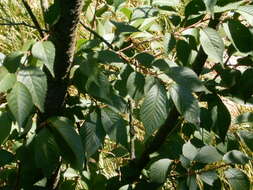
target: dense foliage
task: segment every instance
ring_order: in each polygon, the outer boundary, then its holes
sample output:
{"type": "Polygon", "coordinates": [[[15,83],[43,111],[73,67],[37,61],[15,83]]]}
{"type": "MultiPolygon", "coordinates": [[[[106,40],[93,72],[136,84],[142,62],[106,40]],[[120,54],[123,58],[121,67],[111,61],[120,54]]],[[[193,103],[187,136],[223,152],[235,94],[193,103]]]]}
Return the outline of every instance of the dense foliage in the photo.
{"type": "Polygon", "coordinates": [[[81,16],[78,11],[67,15],[68,9],[61,0],[52,1],[48,9],[43,7],[43,18],[34,14],[26,1],[21,0],[36,29],[39,40],[31,39],[20,48],[5,55],[0,53],[0,188],[9,190],[52,189],[69,190],[73,189],[102,190],[183,189],[198,190],[220,189],[251,190],[252,170],[253,132],[252,128],[253,116],[251,112],[244,113],[234,118],[225,102],[229,99],[239,104],[251,105],[253,98],[253,3],[248,0],[181,0],[145,0],[141,1],[113,0],[99,1],[85,0],[81,5],[81,16]],[[58,29],[64,24],[78,24],[78,36],[74,36],[75,28],[70,32],[58,29]],[[107,159],[115,168],[104,168],[107,159]],[[68,51],[63,50],[68,46],[68,51]]]}

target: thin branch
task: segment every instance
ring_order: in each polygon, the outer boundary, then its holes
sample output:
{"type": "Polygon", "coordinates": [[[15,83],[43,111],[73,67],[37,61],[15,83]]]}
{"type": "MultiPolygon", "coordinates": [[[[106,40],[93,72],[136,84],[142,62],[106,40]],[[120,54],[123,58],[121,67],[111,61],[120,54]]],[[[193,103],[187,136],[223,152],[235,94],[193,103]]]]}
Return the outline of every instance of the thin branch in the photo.
{"type": "Polygon", "coordinates": [[[111,49],[113,50],[114,49],[112,45],[101,36],[96,32],[84,24],[85,23],[80,22],[81,25],[87,30],[91,33],[96,37],[98,38],[103,42],[111,49]]]}
{"type": "Polygon", "coordinates": [[[180,174],[170,175],[170,177],[179,178],[190,176],[191,176],[204,173],[205,172],[213,171],[218,169],[226,167],[231,166],[231,164],[222,164],[217,166],[216,166],[205,169],[203,169],[195,171],[189,171],[189,172],[184,174],[180,174]]]}
{"type": "MultiPolygon", "coordinates": [[[[94,28],[97,29],[93,26],[95,26],[96,18],[96,11],[98,4],[98,0],[96,0],[94,9],[94,13],[91,23],[91,28],[94,29],[94,28]]],[[[89,38],[90,40],[92,36],[91,35],[93,33],[90,33],[90,37],[89,38]]]]}
{"type": "Polygon", "coordinates": [[[32,11],[31,7],[29,5],[26,1],[27,0],[22,0],[22,2],[27,11],[33,22],[41,37],[42,38],[44,38],[43,30],[41,28],[39,23],[37,19],[32,11]]]}
{"type": "Polygon", "coordinates": [[[156,41],[162,39],[162,36],[158,36],[158,37],[153,38],[139,42],[140,43],[133,43],[128,46],[124,48],[119,50],[118,52],[122,52],[128,50],[129,49],[133,49],[131,48],[137,47],[146,43],[151,43],[149,42],[156,41]]]}
{"type": "Polygon", "coordinates": [[[45,17],[46,11],[47,11],[49,7],[48,0],[40,0],[40,3],[43,16],[44,20],[44,26],[47,30],[49,27],[48,25],[45,21],[45,17]]]}
{"type": "MultiPolygon", "coordinates": [[[[18,23],[14,22],[9,22],[7,23],[0,23],[1,26],[25,26],[30,28],[37,29],[37,27],[32,25],[30,25],[24,22],[16,22],[18,23]]],[[[42,31],[47,32],[48,32],[48,30],[42,29],[42,31]]]]}
{"type": "Polygon", "coordinates": [[[133,120],[132,115],[132,103],[130,99],[129,99],[128,103],[129,109],[129,119],[130,135],[130,159],[133,160],[136,158],[135,153],[135,132],[132,120],[133,120]]]}

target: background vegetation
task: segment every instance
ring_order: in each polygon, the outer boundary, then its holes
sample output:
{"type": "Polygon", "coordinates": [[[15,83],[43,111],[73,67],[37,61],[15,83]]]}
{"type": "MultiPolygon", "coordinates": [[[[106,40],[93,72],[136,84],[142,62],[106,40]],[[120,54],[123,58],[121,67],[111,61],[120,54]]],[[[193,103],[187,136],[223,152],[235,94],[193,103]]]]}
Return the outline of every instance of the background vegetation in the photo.
{"type": "Polygon", "coordinates": [[[16,189],[97,189],[191,189],[252,189],[253,173],[252,163],[253,137],[252,123],[253,65],[253,36],[252,32],[253,6],[252,1],[202,0],[174,1],[158,0],[84,0],[80,13],[67,15],[68,7],[63,5],[65,1],[49,1],[1,0],[0,5],[0,169],[0,189],[16,189]],[[73,31],[68,32],[66,25],[73,23],[73,31]],[[73,55],[67,53],[73,51],[73,55]]]}

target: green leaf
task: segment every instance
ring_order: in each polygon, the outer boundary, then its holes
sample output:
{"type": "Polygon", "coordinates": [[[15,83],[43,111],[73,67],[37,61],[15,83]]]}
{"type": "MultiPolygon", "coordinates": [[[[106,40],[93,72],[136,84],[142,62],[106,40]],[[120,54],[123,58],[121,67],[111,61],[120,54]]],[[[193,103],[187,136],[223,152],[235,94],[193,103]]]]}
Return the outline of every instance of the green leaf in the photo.
{"type": "Polygon", "coordinates": [[[232,188],[232,190],[250,190],[250,182],[247,175],[239,169],[235,168],[230,168],[224,172],[225,176],[227,179],[229,183],[232,188]]]}
{"type": "Polygon", "coordinates": [[[235,20],[229,20],[229,21],[224,24],[223,23],[224,31],[225,31],[227,36],[233,44],[235,48],[236,48],[241,52],[245,53],[249,52],[253,50],[253,48],[251,45],[252,42],[253,44],[253,38],[251,33],[249,29],[239,21],[235,20]]]}
{"type": "Polygon", "coordinates": [[[80,136],[79,136],[75,130],[75,126],[73,125],[71,121],[64,117],[53,117],[48,119],[48,121],[56,142],[61,152],[64,159],[69,162],[74,169],[81,169],[83,168],[84,158],[84,152],[80,136]]]}
{"type": "Polygon", "coordinates": [[[7,96],[7,102],[10,109],[12,113],[17,121],[19,126],[21,127],[22,126],[29,115],[33,107],[31,94],[30,94],[28,89],[22,83],[18,82],[17,81],[12,90],[7,96]]]}
{"type": "Polygon", "coordinates": [[[98,59],[103,63],[105,62],[110,64],[111,63],[122,63],[123,61],[119,56],[119,55],[112,51],[108,50],[102,50],[104,51],[99,51],[98,55],[98,59]]]}
{"type": "Polygon", "coordinates": [[[7,140],[9,135],[10,135],[12,124],[12,122],[10,118],[9,117],[8,112],[0,112],[0,145],[1,145],[7,140]]]}
{"type": "Polygon", "coordinates": [[[191,54],[192,50],[190,44],[188,43],[184,40],[178,40],[176,44],[177,59],[179,60],[181,64],[185,66],[190,64],[191,54]]]}
{"type": "Polygon", "coordinates": [[[171,23],[175,26],[178,26],[181,22],[181,17],[180,16],[176,14],[171,14],[173,15],[169,16],[169,19],[171,23]]]}
{"type": "Polygon", "coordinates": [[[249,24],[253,25],[253,5],[247,5],[243,6],[238,7],[238,9],[234,10],[239,13],[247,20],[249,24]]]}
{"type": "Polygon", "coordinates": [[[60,155],[58,147],[52,135],[48,129],[46,128],[44,128],[36,135],[35,140],[35,148],[34,146],[35,161],[37,168],[41,168],[43,172],[46,177],[50,177],[55,170],[58,166],[59,162],[59,157],[60,155]]]}
{"type": "Polygon", "coordinates": [[[135,100],[141,100],[139,99],[143,98],[144,92],[145,79],[143,75],[140,73],[136,72],[132,72],[129,76],[127,80],[127,90],[129,95],[135,100]]]}
{"type": "Polygon", "coordinates": [[[112,5],[114,1],[115,0],[106,0],[106,4],[107,3],[110,5],[112,5]]]}
{"type": "Polygon", "coordinates": [[[88,93],[90,95],[96,98],[97,98],[102,101],[110,102],[112,101],[110,95],[111,85],[107,77],[103,72],[99,71],[96,73],[88,78],[88,79],[85,86],[86,90],[88,93]]]}
{"type": "Polygon", "coordinates": [[[21,60],[24,55],[24,53],[19,51],[15,52],[14,52],[9,55],[6,56],[4,60],[3,65],[4,66],[7,68],[10,73],[15,73],[20,64],[21,60]]]}
{"type": "Polygon", "coordinates": [[[251,123],[253,123],[253,113],[251,112],[247,112],[239,115],[235,118],[233,123],[236,124],[251,123]]]}
{"type": "Polygon", "coordinates": [[[200,31],[200,42],[205,52],[208,56],[211,59],[216,62],[224,63],[223,62],[223,54],[225,47],[224,49],[224,44],[222,39],[219,35],[217,31],[211,28],[206,28],[201,30],[200,31]]]}
{"type": "Polygon", "coordinates": [[[118,34],[123,33],[129,33],[138,32],[140,31],[136,28],[135,27],[123,22],[119,22],[111,21],[114,26],[115,24],[116,30],[115,32],[118,34]]]}
{"type": "Polygon", "coordinates": [[[193,145],[192,145],[190,141],[189,141],[183,145],[183,150],[182,148],[183,154],[183,156],[187,158],[192,161],[192,159],[193,161],[198,152],[197,148],[193,145]]]}
{"type": "Polygon", "coordinates": [[[164,183],[165,181],[166,180],[170,165],[174,162],[173,161],[169,159],[160,159],[152,164],[149,169],[150,173],[149,174],[150,181],[156,183],[164,183]]]}
{"type": "Polygon", "coordinates": [[[100,17],[108,10],[109,6],[106,4],[105,4],[100,8],[96,9],[96,14],[95,12],[96,17],[100,17]]]}
{"type": "Polygon", "coordinates": [[[240,130],[238,133],[238,134],[240,138],[247,146],[252,152],[253,150],[253,142],[252,144],[253,140],[253,132],[245,130],[240,130]]]}
{"type": "Polygon", "coordinates": [[[130,66],[127,64],[125,64],[122,68],[120,72],[120,75],[119,76],[121,80],[117,80],[117,81],[114,86],[116,90],[120,91],[119,92],[119,95],[123,97],[125,97],[127,94],[127,80],[130,74],[134,71],[131,66],[130,66]]]}
{"type": "Polygon", "coordinates": [[[155,16],[158,12],[158,9],[151,6],[143,5],[145,6],[141,6],[137,7],[133,10],[133,14],[132,15],[131,20],[144,19],[148,17],[153,17],[154,14],[155,16]]]}
{"type": "Polygon", "coordinates": [[[29,67],[31,68],[27,68],[20,70],[19,71],[17,75],[17,80],[25,85],[29,91],[32,97],[33,102],[35,106],[37,106],[40,110],[42,113],[44,110],[44,105],[47,89],[47,79],[45,74],[44,73],[44,72],[37,68],[35,68],[29,67]]]}
{"type": "Polygon", "coordinates": [[[228,130],[231,123],[231,116],[227,108],[222,101],[219,96],[215,95],[210,95],[209,99],[208,100],[208,107],[211,112],[212,124],[211,130],[218,134],[220,138],[224,141],[228,130]]]}
{"type": "Polygon", "coordinates": [[[140,53],[136,55],[135,58],[139,63],[139,64],[149,68],[150,66],[151,68],[151,64],[155,58],[153,55],[146,53],[140,53]]]}
{"type": "Polygon", "coordinates": [[[127,143],[128,139],[127,134],[127,123],[120,115],[108,108],[105,108],[101,110],[101,118],[104,130],[109,135],[110,139],[116,142],[117,143],[119,143],[126,147],[127,147],[127,143]]]}
{"type": "Polygon", "coordinates": [[[243,100],[247,101],[251,97],[253,93],[253,89],[251,88],[253,84],[253,80],[251,80],[251,78],[253,74],[253,68],[248,68],[248,69],[244,71],[241,77],[237,87],[239,89],[236,89],[238,94],[239,94],[239,96],[244,99],[243,100]]]}
{"type": "Polygon", "coordinates": [[[200,122],[200,110],[197,99],[195,98],[189,90],[181,86],[175,84],[173,85],[172,85],[169,91],[170,91],[170,95],[178,111],[183,115],[185,120],[197,126],[199,126],[200,122]]]}
{"type": "Polygon", "coordinates": [[[54,75],[54,68],[55,52],[55,48],[53,43],[49,41],[45,41],[43,42],[38,42],[33,45],[32,50],[32,55],[43,63],[48,69],[52,75],[53,77],[54,75]]]}
{"type": "Polygon", "coordinates": [[[216,5],[217,1],[218,0],[203,0],[205,4],[206,8],[206,9],[210,14],[211,12],[212,17],[214,13],[214,6],[216,5]]]}
{"type": "Polygon", "coordinates": [[[201,107],[200,112],[200,121],[201,119],[200,127],[206,129],[208,131],[210,131],[212,126],[212,123],[211,112],[206,108],[201,107]]]}
{"type": "MultiPolygon", "coordinates": [[[[6,165],[7,164],[11,164],[14,160],[15,162],[15,156],[10,152],[6,150],[2,149],[0,151],[0,159],[1,157],[0,162],[0,167],[2,167],[6,165]]],[[[1,172],[2,174],[2,171],[1,172]]]]}
{"type": "Polygon", "coordinates": [[[187,177],[187,185],[189,190],[197,190],[198,189],[197,178],[196,180],[196,175],[191,175],[187,177]]]}
{"type": "Polygon", "coordinates": [[[216,179],[218,179],[218,177],[216,171],[208,171],[206,172],[202,172],[200,175],[201,180],[211,186],[213,186],[213,184],[216,179]]]}
{"type": "Polygon", "coordinates": [[[145,97],[147,95],[149,91],[158,81],[156,78],[150,75],[147,75],[145,78],[145,82],[144,91],[145,97]]]}
{"type": "Polygon", "coordinates": [[[129,21],[131,19],[132,13],[132,9],[130,8],[124,7],[119,10],[128,18],[129,21]]]}
{"type": "Polygon", "coordinates": [[[247,156],[243,153],[237,150],[234,150],[227,152],[223,157],[224,162],[228,163],[237,164],[245,164],[249,161],[249,157],[247,156]]]}
{"type": "Polygon", "coordinates": [[[165,88],[159,83],[158,82],[153,85],[153,86],[148,92],[140,109],[140,118],[144,125],[146,133],[146,137],[150,136],[150,135],[164,123],[168,115],[169,102],[167,97],[165,88]]]}
{"type": "Polygon", "coordinates": [[[188,1],[190,2],[186,5],[184,13],[186,17],[189,17],[191,15],[196,15],[200,14],[200,12],[205,10],[206,8],[204,3],[203,0],[190,0],[192,1],[188,1]]]}
{"type": "Polygon", "coordinates": [[[164,59],[159,59],[155,60],[152,64],[153,67],[157,68],[162,71],[166,71],[169,70],[170,67],[174,67],[178,65],[177,64],[171,61],[164,59]]]}
{"type": "Polygon", "coordinates": [[[58,20],[60,19],[61,13],[60,1],[59,0],[55,0],[53,4],[47,9],[44,16],[45,20],[45,22],[51,26],[52,26],[57,23],[58,20]]]}
{"type": "Polygon", "coordinates": [[[176,40],[173,34],[169,33],[166,33],[164,36],[164,43],[163,41],[164,45],[164,50],[166,54],[168,54],[172,51],[176,44],[176,40]]]}
{"type": "Polygon", "coordinates": [[[111,99],[110,101],[104,101],[104,103],[105,103],[113,110],[117,112],[125,112],[127,108],[127,103],[121,96],[117,95],[115,91],[111,90],[111,91],[110,95],[111,99]]]}
{"type": "Polygon", "coordinates": [[[191,91],[199,92],[200,91],[205,91],[206,89],[194,71],[187,67],[172,67],[168,70],[164,72],[179,85],[191,91]]]}
{"type": "Polygon", "coordinates": [[[106,134],[102,125],[101,116],[100,114],[96,112],[92,112],[87,120],[82,126],[80,130],[80,133],[86,156],[89,157],[93,155],[97,150],[103,146],[104,139],[106,134]]]}
{"type": "Polygon", "coordinates": [[[8,70],[4,67],[0,67],[0,93],[5,92],[6,92],[10,89],[12,88],[16,81],[16,75],[8,72],[8,70]]]}
{"type": "Polygon", "coordinates": [[[223,158],[222,157],[214,147],[210,146],[205,146],[201,148],[196,156],[194,160],[201,163],[205,163],[208,164],[219,161],[223,158]]]}
{"type": "Polygon", "coordinates": [[[124,0],[113,0],[113,6],[115,7],[116,11],[120,5],[124,2],[126,1],[124,0]]]}

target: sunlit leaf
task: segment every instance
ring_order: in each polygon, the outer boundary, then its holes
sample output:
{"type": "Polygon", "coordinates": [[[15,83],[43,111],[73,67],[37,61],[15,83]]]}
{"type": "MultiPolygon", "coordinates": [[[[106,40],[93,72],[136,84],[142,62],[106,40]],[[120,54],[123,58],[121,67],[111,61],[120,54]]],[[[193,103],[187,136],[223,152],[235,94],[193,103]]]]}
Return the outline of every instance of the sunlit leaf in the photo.
{"type": "Polygon", "coordinates": [[[206,90],[205,86],[203,84],[200,80],[197,75],[194,71],[187,67],[171,67],[170,69],[165,72],[168,76],[174,80],[177,84],[186,88],[190,90],[198,92],[198,91],[202,91],[206,90]]]}
{"type": "Polygon", "coordinates": [[[16,77],[15,74],[9,73],[7,69],[4,67],[0,67],[0,93],[2,92],[6,92],[8,90],[12,88],[16,81],[16,77]]]}
{"type": "Polygon", "coordinates": [[[237,150],[233,150],[228,152],[223,156],[223,160],[227,163],[238,164],[245,164],[249,161],[249,157],[247,156],[243,153],[237,150]]]}
{"type": "Polygon", "coordinates": [[[190,160],[194,160],[195,156],[197,155],[198,151],[196,147],[190,143],[190,141],[188,142],[183,145],[183,150],[182,148],[183,154],[184,156],[190,160]]]}
{"type": "Polygon", "coordinates": [[[253,25],[253,5],[244,5],[246,6],[241,6],[237,8],[239,9],[236,9],[236,12],[240,13],[248,22],[249,24],[253,25]]]}
{"type": "Polygon", "coordinates": [[[170,165],[174,162],[173,161],[169,159],[161,159],[157,161],[152,164],[149,169],[150,172],[149,175],[151,181],[157,183],[164,183],[167,177],[167,173],[168,173],[170,165]]]}
{"type": "Polygon", "coordinates": [[[32,67],[24,69],[23,69],[19,71],[17,76],[17,80],[25,85],[29,91],[32,97],[33,102],[43,113],[44,109],[44,105],[47,89],[47,79],[45,74],[44,73],[44,72],[37,68],[30,68],[32,67]]]}
{"type": "Polygon", "coordinates": [[[239,169],[235,168],[230,168],[224,172],[225,176],[227,179],[233,190],[250,190],[250,182],[246,174],[239,169]]]}
{"type": "Polygon", "coordinates": [[[8,94],[7,99],[8,105],[11,111],[18,123],[20,127],[23,126],[24,123],[31,111],[33,107],[31,94],[30,93],[26,86],[19,82],[16,82],[11,92],[8,94]]]}
{"type": "Polygon", "coordinates": [[[48,69],[52,75],[53,77],[54,75],[54,68],[55,52],[55,48],[53,43],[49,41],[45,41],[43,42],[38,42],[33,45],[32,50],[32,55],[43,63],[48,69]]]}
{"type": "Polygon", "coordinates": [[[200,174],[200,176],[201,180],[208,184],[209,185],[211,185],[212,186],[214,182],[218,177],[216,171],[206,171],[208,172],[204,172],[200,174]]]}
{"type": "Polygon", "coordinates": [[[160,83],[155,83],[152,88],[148,91],[140,110],[140,116],[145,128],[147,138],[149,136],[164,123],[169,111],[169,104],[165,89],[164,88],[160,83]]]}
{"type": "Polygon", "coordinates": [[[205,4],[206,8],[209,13],[211,13],[212,17],[214,13],[214,6],[216,5],[217,1],[218,0],[203,0],[205,4]]]}
{"type": "Polygon", "coordinates": [[[170,89],[170,95],[178,111],[183,115],[185,120],[198,126],[200,123],[200,110],[197,99],[195,98],[189,90],[181,86],[177,85],[174,84],[170,89]]]}
{"type": "Polygon", "coordinates": [[[247,146],[252,152],[253,150],[253,142],[252,144],[253,140],[253,132],[245,130],[240,130],[238,133],[238,134],[240,138],[247,146]]]}
{"type": "Polygon", "coordinates": [[[211,146],[205,146],[201,148],[194,159],[195,160],[202,163],[211,163],[216,162],[221,160],[222,158],[221,154],[216,150],[217,149],[211,146]]]}
{"type": "Polygon", "coordinates": [[[224,63],[223,62],[223,53],[225,48],[224,45],[222,38],[220,36],[217,31],[211,28],[207,28],[200,30],[200,42],[205,52],[209,57],[211,59],[216,62],[224,63]]]}

